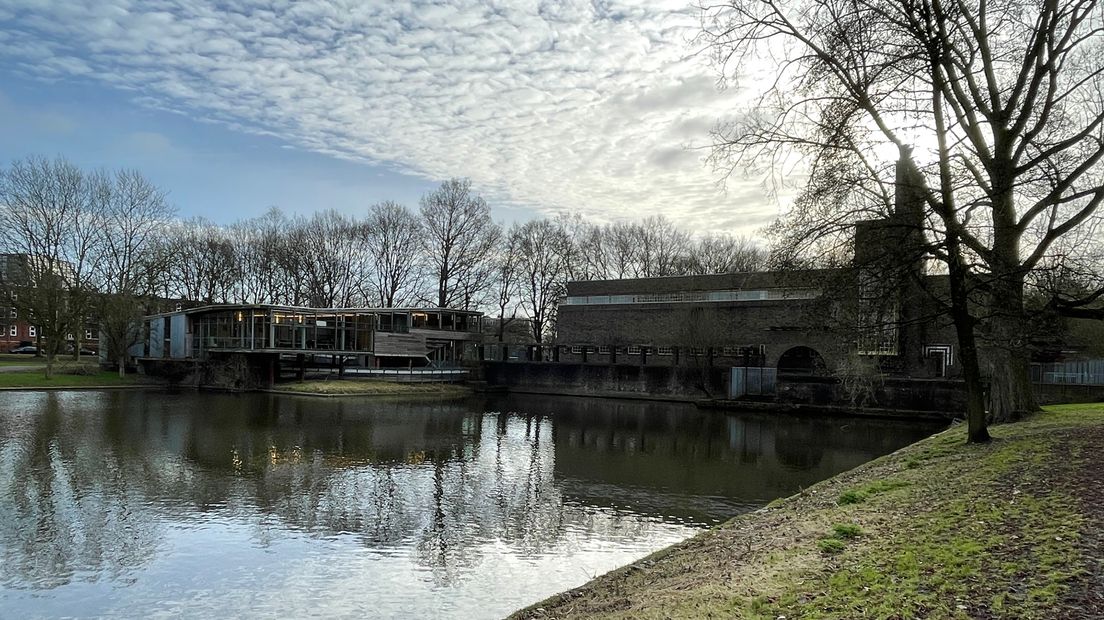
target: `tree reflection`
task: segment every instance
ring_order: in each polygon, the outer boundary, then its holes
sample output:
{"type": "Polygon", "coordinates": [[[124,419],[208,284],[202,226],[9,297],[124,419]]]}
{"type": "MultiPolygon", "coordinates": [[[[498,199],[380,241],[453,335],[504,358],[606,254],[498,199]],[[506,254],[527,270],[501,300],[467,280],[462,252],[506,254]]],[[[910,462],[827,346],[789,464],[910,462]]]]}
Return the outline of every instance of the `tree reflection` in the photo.
{"type": "Polygon", "coordinates": [[[352,536],[372,553],[403,553],[440,587],[463,580],[473,567],[502,552],[531,559],[584,539],[641,540],[662,520],[708,524],[891,450],[931,430],[863,422],[846,431],[829,421],[806,420],[799,424],[779,416],[728,417],[667,405],[542,398],[540,404],[512,398],[493,402],[388,403],[279,397],[272,395],[181,394],[175,395],[115,392],[99,394],[0,394],[0,577],[10,587],[52,588],[74,579],[123,579],[155,558],[169,528],[221,518],[250,524],[260,546],[290,530],[310,536],[352,536]]]}
{"type": "Polygon", "coordinates": [[[162,470],[155,463],[131,458],[91,429],[87,418],[66,408],[63,395],[49,393],[42,396],[40,406],[34,410],[4,414],[4,440],[0,445],[0,579],[5,585],[49,589],[73,580],[104,575],[112,579],[123,579],[155,555],[161,526],[148,510],[134,506],[143,504],[149,487],[169,482],[164,476],[152,481],[162,470]]]}

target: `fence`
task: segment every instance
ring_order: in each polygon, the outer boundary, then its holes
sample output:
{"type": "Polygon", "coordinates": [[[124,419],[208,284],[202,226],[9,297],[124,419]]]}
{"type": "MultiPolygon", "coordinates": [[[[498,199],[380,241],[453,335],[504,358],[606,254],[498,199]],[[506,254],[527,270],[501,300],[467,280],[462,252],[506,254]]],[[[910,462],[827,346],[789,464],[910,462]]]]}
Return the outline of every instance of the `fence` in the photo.
{"type": "Polygon", "coordinates": [[[1079,385],[1104,385],[1104,360],[1084,360],[1055,363],[1040,363],[1032,364],[1031,377],[1034,383],[1048,384],[1079,385]]]}
{"type": "Polygon", "coordinates": [[[730,371],[729,398],[733,399],[748,396],[754,396],[775,395],[777,387],[777,369],[769,367],[732,367],[730,371]]]}

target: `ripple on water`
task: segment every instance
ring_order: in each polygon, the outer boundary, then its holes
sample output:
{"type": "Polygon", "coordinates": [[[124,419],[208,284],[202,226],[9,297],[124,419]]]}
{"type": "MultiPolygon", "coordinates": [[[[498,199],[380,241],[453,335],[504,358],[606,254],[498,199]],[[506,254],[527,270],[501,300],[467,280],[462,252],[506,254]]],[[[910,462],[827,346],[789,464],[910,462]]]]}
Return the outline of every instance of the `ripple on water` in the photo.
{"type": "Polygon", "coordinates": [[[6,617],[420,617],[493,618],[568,588],[691,535],[705,527],[910,442],[933,428],[900,431],[874,421],[856,421],[844,434],[814,420],[798,424],[780,415],[725,417],[680,406],[552,399],[487,404],[483,409],[455,403],[379,403],[250,395],[91,393],[0,393],[0,613],[6,617]]]}

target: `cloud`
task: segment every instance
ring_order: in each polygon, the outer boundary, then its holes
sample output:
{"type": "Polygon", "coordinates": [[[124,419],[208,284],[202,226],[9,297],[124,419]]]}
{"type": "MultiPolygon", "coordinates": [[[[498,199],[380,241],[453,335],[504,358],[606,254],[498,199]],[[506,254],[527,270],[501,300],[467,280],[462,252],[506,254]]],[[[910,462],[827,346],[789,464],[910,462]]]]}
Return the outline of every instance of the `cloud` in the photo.
{"type": "Polygon", "coordinates": [[[143,105],[224,123],[238,130],[275,136],[295,146],[336,157],[385,164],[432,180],[468,175],[491,202],[525,206],[549,213],[574,210],[603,221],[661,213],[693,229],[746,231],[763,224],[772,212],[755,181],[731,178],[727,195],[719,188],[717,176],[689,146],[708,145],[712,120],[732,112],[740,93],[715,89],[713,71],[686,45],[697,29],[697,14],[682,2],[461,2],[444,5],[422,0],[406,3],[348,0],[289,2],[170,0],[64,0],[57,2],[0,0],[0,15],[7,16],[0,38],[0,57],[16,70],[41,79],[76,78],[97,80],[130,92],[143,105]]]}

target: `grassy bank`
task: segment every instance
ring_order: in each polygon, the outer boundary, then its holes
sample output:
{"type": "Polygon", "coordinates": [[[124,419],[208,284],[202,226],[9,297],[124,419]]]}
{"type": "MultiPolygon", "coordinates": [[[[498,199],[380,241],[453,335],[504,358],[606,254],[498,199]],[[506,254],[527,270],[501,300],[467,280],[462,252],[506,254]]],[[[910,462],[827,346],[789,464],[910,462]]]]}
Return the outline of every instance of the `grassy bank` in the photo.
{"type": "MultiPolygon", "coordinates": [[[[27,354],[0,354],[0,366],[45,366],[47,359],[43,356],[39,356],[27,354]]],[[[77,364],[71,355],[64,355],[55,358],[55,365],[69,364],[73,366],[77,364]]],[[[82,356],[80,364],[89,364],[94,365],[98,364],[98,359],[88,356],[82,356]]]]}
{"type": "Polygon", "coordinates": [[[1057,406],[1027,421],[992,428],[995,441],[985,446],[965,446],[965,430],[959,426],[834,478],[670,548],[515,614],[520,618],[985,618],[1086,618],[1104,615],[1104,473],[1099,462],[1104,452],[1104,405],[1057,406]]]}
{"type": "Polygon", "coordinates": [[[458,385],[441,383],[403,383],[364,379],[345,379],[341,380],[329,380],[307,381],[299,383],[280,383],[273,388],[277,391],[316,395],[355,395],[378,396],[405,396],[409,395],[449,397],[462,396],[472,393],[467,387],[458,385]]]}
{"type": "Polygon", "coordinates": [[[135,375],[128,375],[121,379],[116,372],[95,370],[78,373],[67,373],[62,370],[56,372],[50,379],[46,379],[42,370],[7,372],[0,373],[0,388],[50,388],[134,385],[144,383],[143,378],[135,375]]]}

